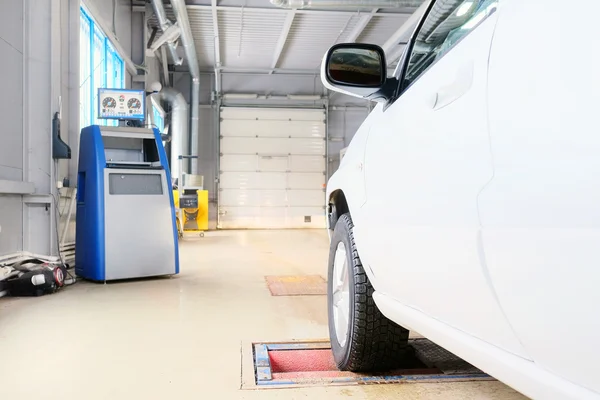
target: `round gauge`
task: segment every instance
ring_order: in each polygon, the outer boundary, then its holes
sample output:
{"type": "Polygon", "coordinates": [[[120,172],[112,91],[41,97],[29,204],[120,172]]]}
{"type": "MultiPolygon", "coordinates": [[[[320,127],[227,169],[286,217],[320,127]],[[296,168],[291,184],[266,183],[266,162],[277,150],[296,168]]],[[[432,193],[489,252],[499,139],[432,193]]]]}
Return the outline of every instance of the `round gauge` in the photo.
{"type": "Polygon", "coordinates": [[[137,109],[141,108],[141,102],[137,99],[133,98],[129,100],[127,104],[128,108],[133,109],[137,109]]]}
{"type": "Polygon", "coordinates": [[[102,103],[102,107],[105,108],[115,108],[116,106],[116,101],[114,98],[110,97],[107,97],[103,99],[102,103]]]}

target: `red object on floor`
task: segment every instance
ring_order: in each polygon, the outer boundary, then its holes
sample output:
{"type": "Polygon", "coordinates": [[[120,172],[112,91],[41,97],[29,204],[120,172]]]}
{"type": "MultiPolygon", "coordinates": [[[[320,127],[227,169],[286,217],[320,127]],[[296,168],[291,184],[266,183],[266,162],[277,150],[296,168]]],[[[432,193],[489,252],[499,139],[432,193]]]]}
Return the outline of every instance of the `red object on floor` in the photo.
{"type": "Polygon", "coordinates": [[[295,372],[318,371],[336,371],[338,370],[333,358],[333,355],[330,349],[319,349],[315,350],[281,350],[268,352],[270,359],[272,373],[295,372]]]}
{"type": "Polygon", "coordinates": [[[288,296],[311,295],[327,295],[327,285],[325,279],[318,275],[307,275],[305,276],[265,276],[268,288],[272,296],[288,296]]]}

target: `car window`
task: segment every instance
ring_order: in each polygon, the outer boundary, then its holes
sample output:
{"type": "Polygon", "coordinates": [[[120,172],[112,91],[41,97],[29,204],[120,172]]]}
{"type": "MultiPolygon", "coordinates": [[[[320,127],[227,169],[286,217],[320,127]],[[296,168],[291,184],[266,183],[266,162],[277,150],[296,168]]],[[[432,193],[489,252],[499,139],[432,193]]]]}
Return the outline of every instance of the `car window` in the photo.
{"type": "Polygon", "coordinates": [[[406,88],[414,82],[434,63],[441,58],[464,37],[496,10],[499,0],[436,0],[415,38],[405,71],[402,87],[406,88]]]}

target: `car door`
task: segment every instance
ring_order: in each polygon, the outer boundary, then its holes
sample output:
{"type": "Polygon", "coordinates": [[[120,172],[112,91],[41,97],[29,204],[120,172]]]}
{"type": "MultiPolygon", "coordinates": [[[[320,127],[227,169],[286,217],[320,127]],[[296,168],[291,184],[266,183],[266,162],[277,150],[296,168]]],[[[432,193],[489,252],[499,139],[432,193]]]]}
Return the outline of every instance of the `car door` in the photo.
{"type": "Polygon", "coordinates": [[[600,276],[600,136],[598,132],[598,107],[600,50],[585,39],[597,36],[596,18],[600,10],[597,0],[578,1],[578,11],[566,19],[559,0],[504,1],[490,56],[489,89],[490,134],[494,157],[495,177],[482,192],[479,201],[487,266],[500,302],[521,343],[538,366],[577,384],[600,393],[597,360],[600,355],[600,322],[598,315],[600,276]],[[571,55],[578,55],[578,61],[574,61],[571,55]]]}
{"type": "Polygon", "coordinates": [[[367,143],[365,166],[367,200],[363,207],[366,224],[361,239],[367,241],[365,258],[373,272],[377,283],[376,290],[447,324],[516,354],[525,356],[525,352],[519,343],[501,310],[482,267],[483,257],[480,237],[477,196],[493,174],[488,134],[486,97],[488,57],[497,18],[497,0],[478,1],[442,0],[434,3],[415,36],[402,79],[402,94],[373,125],[367,143]]]}

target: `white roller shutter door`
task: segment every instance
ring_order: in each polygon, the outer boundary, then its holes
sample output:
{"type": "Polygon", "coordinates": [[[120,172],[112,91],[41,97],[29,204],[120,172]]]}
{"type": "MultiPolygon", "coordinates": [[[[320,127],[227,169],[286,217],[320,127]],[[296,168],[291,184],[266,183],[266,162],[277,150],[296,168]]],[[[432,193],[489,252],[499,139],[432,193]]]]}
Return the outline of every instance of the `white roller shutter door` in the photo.
{"type": "Polygon", "coordinates": [[[227,229],[320,228],[325,228],[324,196],[326,163],[325,110],[298,109],[244,108],[225,107],[221,110],[220,141],[220,179],[219,204],[220,228],[227,229]]]}

